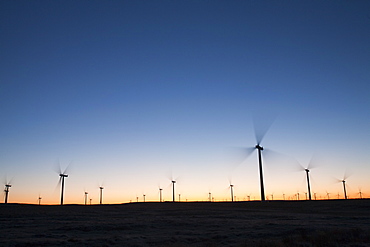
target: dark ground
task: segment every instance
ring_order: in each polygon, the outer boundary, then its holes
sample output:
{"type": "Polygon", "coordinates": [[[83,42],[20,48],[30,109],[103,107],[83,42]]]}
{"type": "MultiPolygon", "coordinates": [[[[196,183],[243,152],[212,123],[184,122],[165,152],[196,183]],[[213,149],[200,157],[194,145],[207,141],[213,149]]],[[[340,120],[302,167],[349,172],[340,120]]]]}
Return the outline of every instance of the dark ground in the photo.
{"type": "Polygon", "coordinates": [[[304,201],[286,201],[219,203],[136,203],[120,205],[94,205],[90,206],[74,205],[54,206],[10,204],[0,204],[0,246],[354,246],[370,246],[370,199],[356,200],[304,201]]]}

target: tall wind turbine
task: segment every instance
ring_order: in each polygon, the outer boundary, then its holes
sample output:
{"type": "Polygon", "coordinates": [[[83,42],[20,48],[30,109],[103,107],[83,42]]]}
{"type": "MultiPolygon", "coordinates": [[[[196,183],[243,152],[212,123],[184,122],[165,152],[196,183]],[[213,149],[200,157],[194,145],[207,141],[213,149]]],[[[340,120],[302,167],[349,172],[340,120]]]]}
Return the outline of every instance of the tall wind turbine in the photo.
{"type": "Polygon", "coordinates": [[[4,191],[5,193],[5,204],[9,203],[8,202],[8,199],[9,189],[12,185],[11,186],[10,182],[6,182],[4,191]]]}
{"type": "Polygon", "coordinates": [[[159,189],[159,197],[160,195],[159,201],[162,202],[163,201],[162,198],[162,190],[164,189],[160,188],[159,189]]]}
{"type": "Polygon", "coordinates": [[[346,186],[345,182],[346,183],[345,179],[344,178],[342,181],[341,181],[343,185],[344,195],[344,199],[347,199],[346,186]]]}
{"type": "Polygon", "coordinates": [[[99,187],[100,191],[100,204],[102,204],[103,200],[103,191],[104,187],[102,186],[99,187]]]}
{"type": "Polygon", "coordinates": [[[308,165],[306,166],[308,167],[305,167],[298,163],[300,167],[300,169],[298,170],[305,171],[306,173],[307,186],[308,192],[307,192],[308,194],[308,199],[311,200],[312,200],[311,191],[310,178],[309,174],[311,169],[315,168],[316,166],[315,164],[314,166],[313,158],[315,157],[312,157],[308,165]]]}
{"type": "Polygon", "coordinates": [[[232,184],[230,184],[229,187],[230,187],[231,195],[231,201],[234,202],[234,194],[233,189],[234,185],[232,184]]]}
{"type": "Polygon", "coordinates": [[[41,202],[42,198],[39,194],[38,201],[38,205],[41,205],[41,202]]]}
{"type": "Polygon", "coordinates": [[[65,172],[61,172],[60,167],[59,170],[59,177],[60,175],[59,184],[58,182],[59,186],[61,183],[61,203],[59,204],[63,205],[64,201],[64,190],[65,178],[66,178],[69,176],[65,173],[67,173],[67,169],[68,167],[63,171],[65,172]]]}
{"type": "Polygon", "coordinates": [[[85,195],[84,198],[85,205],[87,205],[87,202],[88,192],[85,191],[84,194],[85,195]]]}
{"type": "Polygon", "coordinates": [[[337,181],[342,183],[343,184],[344,198],[344,199],[348,199],[347,195],[346,186],[346,180],[350,177],[350,173],[349,175],[347,171],[346,171],[343,177],[343,179],[337,179],[337,181]]]}
{"type": "Polygon", "coordinates": [[[175,202],[175,185],[176,181],[175,180],[171,180],[172,186],[173,198],[173,202],[175,202]]]}
{"type": "Polygon", "coordinates": [[[248,157],[253,153],[253,151],[257,149],[257,154],[259,170],[260,185],[261,197],[261,201],[265,201],[264,179],[263,175],[262,152],[264,149],[261,145],[261,143],[264,137],[271,125],[273,121],[265,121],[264,124],[257,124],[254,120],[254,128],[256,143],[257,143],[254,147],[244,148],[244,160],[248,157]]]}
{"type": "Polygon", "coordinates": [[[67,166],[65,170],[62,173],[61,168],[58,160],[58,166],[56,171],[58,172],[60,178],[58,184],[59,185],[61,185],[61,205],[63,205],[64,201],[64,188],[65,178],[69,177],[68,176],[67,171],[71,163],[67,166]]]}

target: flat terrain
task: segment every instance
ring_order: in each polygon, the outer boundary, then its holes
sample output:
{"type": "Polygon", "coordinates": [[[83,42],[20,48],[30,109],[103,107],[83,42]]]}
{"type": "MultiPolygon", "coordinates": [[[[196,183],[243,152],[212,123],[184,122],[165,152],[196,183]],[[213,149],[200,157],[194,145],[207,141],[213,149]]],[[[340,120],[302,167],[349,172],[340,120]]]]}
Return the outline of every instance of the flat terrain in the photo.
{"type": "Polygon", "coordinates": [[[222,202],[216,203],[136,203],[117,205],[94,205],[90,206],[76,205],[53,206],[12,204],[0,204],[0,246],[358,246],[370,246],[370,199],[361,200],[300,201],[239,202],[231,203],[222,202]]]}

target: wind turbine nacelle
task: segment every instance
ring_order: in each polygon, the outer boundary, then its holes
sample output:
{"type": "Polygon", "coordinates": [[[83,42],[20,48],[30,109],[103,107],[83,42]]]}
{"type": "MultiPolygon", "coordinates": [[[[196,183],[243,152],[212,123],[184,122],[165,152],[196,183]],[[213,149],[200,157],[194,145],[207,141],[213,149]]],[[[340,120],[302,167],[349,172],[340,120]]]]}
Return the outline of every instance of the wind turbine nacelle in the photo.
{"type": "Polygon", "coordinates": [[[255,146],[255,148],[260,150],[264,150],[263,147],[258,144],[255,146]]]}
{"type": "Polygon", "coordinates": [[[60,174],[61,177],[68,177],[68,175],[66,174],[60,174]]]}

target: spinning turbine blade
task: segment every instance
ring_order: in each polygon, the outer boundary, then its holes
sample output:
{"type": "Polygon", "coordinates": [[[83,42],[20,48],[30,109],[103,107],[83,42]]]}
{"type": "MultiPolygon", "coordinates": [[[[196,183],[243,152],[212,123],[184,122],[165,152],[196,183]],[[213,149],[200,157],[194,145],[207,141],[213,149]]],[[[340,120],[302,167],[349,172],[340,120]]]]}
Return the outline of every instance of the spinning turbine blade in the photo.
{"type": "Polygon", "coordinates": [[[258,145],[260,145],[264,137],[268,131],[275,120],[276,118],[276,114],[272,116],[271,113],[269,116],[265,116],[259,115],[258,117],[258,121],[256,117],[253,118],[253,123],[255,136],[257,144],[258,145]]]}

